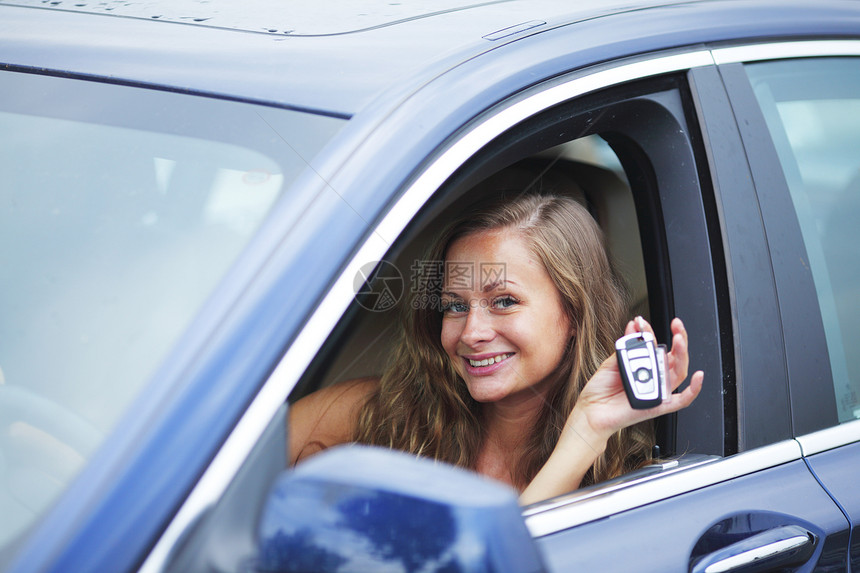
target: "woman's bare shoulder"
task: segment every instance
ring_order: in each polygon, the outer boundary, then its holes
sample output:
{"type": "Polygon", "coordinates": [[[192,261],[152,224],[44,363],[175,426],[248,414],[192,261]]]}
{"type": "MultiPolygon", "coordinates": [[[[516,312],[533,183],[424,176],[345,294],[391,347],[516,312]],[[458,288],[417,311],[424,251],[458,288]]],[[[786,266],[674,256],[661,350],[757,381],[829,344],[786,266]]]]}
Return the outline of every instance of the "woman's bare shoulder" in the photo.
{"type": "Polygon", "coordinates": [[[330,447],[350,441],[356,424],[360,408],[373,391],[378,387],[379,379],[374,377],[349,380],[318,390],[300,399],[290,407],[288,435],[290,446],[290,459],[293,464],[308,456],[330,447]]]}

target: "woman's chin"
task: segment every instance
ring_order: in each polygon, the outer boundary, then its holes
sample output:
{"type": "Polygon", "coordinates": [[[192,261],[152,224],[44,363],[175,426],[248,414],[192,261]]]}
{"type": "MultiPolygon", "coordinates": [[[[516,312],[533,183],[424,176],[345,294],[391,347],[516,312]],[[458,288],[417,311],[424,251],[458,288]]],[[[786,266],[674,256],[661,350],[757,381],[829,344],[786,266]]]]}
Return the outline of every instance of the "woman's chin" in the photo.
{"type": "Polygon", "coordinates": [[[502,381],[494,380],[490,380],[485,377],[480,379],[470,378],[466,379],[466,384],[472,398],[479,403],[490,403],[499,401],[507,397],[511,394],[512,388],[507,384],[502,381]]]}
{"type": "Polygon", "coordinates": [[[516,375],[513,379],[507,376],[496,375],[492,376],[470,376],[461,374],[471,397],[478,403],[496,403],[504,401],[512,405],[522,403],[530,403],[536,400],[542,401],[552,384],[552,378],[545,378],[539,382],[530,384],[516,375]]]}

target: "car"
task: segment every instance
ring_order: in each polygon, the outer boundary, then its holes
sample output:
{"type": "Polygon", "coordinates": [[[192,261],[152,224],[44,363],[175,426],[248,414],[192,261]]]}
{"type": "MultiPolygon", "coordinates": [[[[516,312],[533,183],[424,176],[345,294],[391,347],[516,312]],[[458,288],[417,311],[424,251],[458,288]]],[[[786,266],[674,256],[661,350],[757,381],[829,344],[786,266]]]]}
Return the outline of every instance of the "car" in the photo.
{"type": "Polygon", "coordinates": [[[628,571],[847,571],[860,569],[860,344],[851,329],[860,322],[860,154],[860,4],[854,0],[433,1],[300,2],[0,0],[0,262],[0,568],[4,571],[628,571]],[[521,508],[513,491],[463,470],[365,446],[333,448],[291,469],[286,465],[286,419],[295,400],[339,380],[378,372],[389,348],[397,304],[406,304],[420,274],[421,249],[445,221],[476,199],[532,185],[540,179],[586,203],[606,234],[608,250],[631,290],[631,313],[648,317],[659,340],[668,339],[670,317],[681,316],[689,329],[692,367],[707,373],[701,394],[689,408],[656,420],[660,461],[627,475],[521,508]]]}

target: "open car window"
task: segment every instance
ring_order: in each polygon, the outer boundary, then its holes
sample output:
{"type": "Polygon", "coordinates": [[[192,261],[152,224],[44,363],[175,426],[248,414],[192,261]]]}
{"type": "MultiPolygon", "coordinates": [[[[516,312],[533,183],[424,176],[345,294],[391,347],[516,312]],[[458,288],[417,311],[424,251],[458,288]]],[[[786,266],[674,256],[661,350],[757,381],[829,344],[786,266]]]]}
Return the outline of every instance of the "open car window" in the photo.
{"type": "MultiPolygon", "coordinates": [[[[459,169],[418,216],[381,263],[362,267],[354,282],[358,294],[349,311],[292,394],[292,402],[321,387],[349,379],[381,375],[398,333],[398,311],[402,305],[423,304],[413,299],[420,281],[429,279],[424,252],[449,219],[483,200],[540,190],[570,196],[585,206],[603,230],[609,256],[630,294],[629,318],[640,314],[653,324],[659,340],[667,340],[671,318],[679,313],[692,327],[696,353],[691,370],[702,368],[719,370],[722,358],[719,341],[707,339],[719,330],[708,328],[717,321],[715,297],[710,308],[701,306],[702,300],[714,295],[714,286],[704,290],[689,282],[688,272],[701,272],[711,277],[714,270],[708,258],[687,259],[682,255],[685,243],[709,244],[707,224],[697,206],[699,178],[682,99],[679,78],[668,78],[623,89],[613,97],[588,98],[542,113],[493,141],[459,169]],[[667,233],[664,222],[667,216],[685,220],[667,233]],[[679,271],[675,274],[670,259],[679,261],[679,271]]],[[[697,422],[695,412],[656,420],[658,456],[672,457],[677,454],[724,455],[724,438],[720,424],[706,427],[697,422]]],[[[723,395],[715,384],[707,397],[699,397],[695,407],[710,412],[708,417],[722,420],[723,395]]]]}

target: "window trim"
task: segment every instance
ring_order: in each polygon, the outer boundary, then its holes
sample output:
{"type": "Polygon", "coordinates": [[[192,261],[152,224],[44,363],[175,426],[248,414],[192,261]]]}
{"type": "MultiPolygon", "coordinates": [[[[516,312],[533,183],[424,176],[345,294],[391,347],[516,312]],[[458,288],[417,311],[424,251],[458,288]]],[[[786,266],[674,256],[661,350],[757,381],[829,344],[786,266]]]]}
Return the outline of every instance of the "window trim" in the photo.
{"type": "Polygon", "coordinates": [[[860,40],[814,40],[810,41],[776,42],[772,43],[752,44],[712,49],[713,61],[718,65],[741,63],[778,59],[819,57],[836,56],[860,56],[860,40]]]}
{"type": "Polygon", "coordinates": [[[580,492],[574,492],[561,500],[550,500],[533,505],[524,511],[526,524],[533,537],[541,537],[659,501],[797,460],[801,458],[801,446],[795,439],[780,442],[714,461],[708,461],[674,472],[664,472],[620,487],[609,484],[580,492]]]}
{"type": "Polygon", "coordinates": [[[822,430],[797,437],[797,440],[800,445],[804,456],[809,456],[860,441],[860,420],[848,422],[822,430]]]}

